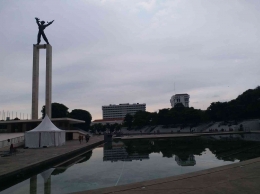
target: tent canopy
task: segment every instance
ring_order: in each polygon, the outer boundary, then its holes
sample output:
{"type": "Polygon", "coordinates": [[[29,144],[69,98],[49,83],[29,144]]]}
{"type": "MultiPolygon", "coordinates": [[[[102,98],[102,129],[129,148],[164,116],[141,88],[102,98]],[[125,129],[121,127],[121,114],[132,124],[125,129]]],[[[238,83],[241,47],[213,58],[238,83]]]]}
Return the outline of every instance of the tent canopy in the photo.
{"type": "Polygon", "coordinates": [[[47,114],[46,114],[44,118],[40,124],[35,128],[27,132],[59,132],[63,130],[61,130],[54,125],[49,118],[47,114]]]}

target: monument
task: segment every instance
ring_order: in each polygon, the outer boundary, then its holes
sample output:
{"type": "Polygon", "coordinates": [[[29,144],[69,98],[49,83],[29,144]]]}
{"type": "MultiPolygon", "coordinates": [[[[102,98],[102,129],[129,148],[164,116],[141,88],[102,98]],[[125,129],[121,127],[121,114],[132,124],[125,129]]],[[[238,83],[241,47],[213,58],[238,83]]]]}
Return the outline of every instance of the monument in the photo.
{"type": "Polygon", "coordinates": [[[48,22],[45,26],[45,22],[40,20],[39,18],[35,18],[38,26],[39,30],[37,38],[37,44],[33,44],[33,60],[32,83],[32,97],[31,116],[31,120],[24,120],[24,119],[0,121],[0,124],[5,126],[4,132],[8,133],[21,132],[25,132],[33,129],[37,127],[43,120],[38,118],[38,113],[39,91],[39,57],[40,49],[46,49],[46,83],[45,106],[45,114],[47,114],[51,121],[54,125],[61,129],[66,130],[66,140],[77,139],[79,131],[77,130],[73,130],[73,124],[85,123],[86,121],[69,118],[52,118],[52,112],[51,108],[52,100],[52,47],[49,42],[43,30],[48,26],[52,24],[54,20],[50,22],[48,22]],[[47,44],[40,44],[42,36],[46,43],[47,44]]]}
{"type": "Polygon", "coordinates": [[[37,41],[37,44],[38,46],[41,41],[41,36],[42,36],[46,43],[49,44],[48,40],[44,32],[44,29],[50,25],[54,22],[54,20],[50,22],[47,22],[47,25],[45,25],[45,21],[40,21],[40,19],[38,18],[34,18],[36,19],[36,23],[37,23],[39,29],[37,41]]]}
{"type": "Polygon", "coordinates": [[[39,53],[40,49],[46,49],[46,84],[45,105],[45,112],[51,119],[51,112],[52,92],[52,47],[49,43],[47,38],[44,32],[44,29],[48,26],[52,24],[54,20],[46,25],[43,25],[46,23],[43,21],[41,21],[37,18],[35,18],[39,29],[37,40],[37,44],[33,44],[33,64],[32,85],[32,119],[38,119],[38,109],[39,89],[39,53]],[[40,45],[41,40],[41,36],[43,36],[43,38],[46,42],[48,44],[44,44],[40,45]]]}

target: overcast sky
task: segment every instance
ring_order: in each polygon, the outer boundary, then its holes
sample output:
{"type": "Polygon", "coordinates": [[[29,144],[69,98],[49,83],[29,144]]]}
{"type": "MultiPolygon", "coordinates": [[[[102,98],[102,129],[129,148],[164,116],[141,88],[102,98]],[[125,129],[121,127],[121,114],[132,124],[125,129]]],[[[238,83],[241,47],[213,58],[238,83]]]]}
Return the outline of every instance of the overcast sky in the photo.
{"type": "MultiPolygon", "coordinates": [[[[32,72],[33,45],[37,42],[38,28],[34,18],[38,17],[42,20],[48,21],[55,20],[53,24],[46,28],[45,32],[53,49],[53,102],[62,103],[71,109],[84,109],[89,111],[94,119],[102,118],[102,105],[125,103],[146,103],[148,111],[152,112],[164,108],[170,108],[170,97],[176,93],[188,93],[190,97],[190,106],[201,109],[205,109],[214,101],[228,101],[235,98],[247,89],[254,88],[259,85],[260,75],[260,0],[130,0],[68,0],[52,1],[48,0],[40,1],[25,0],[21,1],[7,0],[0,0],[0,87],[0,110],[31,114],[32,72]]],[[[40,71],[40,91],[39,118],[41,108],[44,104],[45,88],[45,50],[41,50],[40,71]]]]}

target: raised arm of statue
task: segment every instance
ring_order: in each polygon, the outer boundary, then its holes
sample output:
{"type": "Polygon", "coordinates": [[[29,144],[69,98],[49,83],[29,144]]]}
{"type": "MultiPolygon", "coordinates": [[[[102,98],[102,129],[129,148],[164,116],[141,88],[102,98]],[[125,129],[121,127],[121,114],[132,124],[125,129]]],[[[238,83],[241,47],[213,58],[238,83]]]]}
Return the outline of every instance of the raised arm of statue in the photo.
{"type": "Polygon", "coordinates": [[[40,19],[36,18],[35,17],[37,25],[40,26],[39,20],[40,19]]]}
{"type": "Polygon", "coordinates": [[[54,20],[50,22],[49,21],[47,25],[45,25],[46,27],[50,25],[54,22],[54,20]]]}

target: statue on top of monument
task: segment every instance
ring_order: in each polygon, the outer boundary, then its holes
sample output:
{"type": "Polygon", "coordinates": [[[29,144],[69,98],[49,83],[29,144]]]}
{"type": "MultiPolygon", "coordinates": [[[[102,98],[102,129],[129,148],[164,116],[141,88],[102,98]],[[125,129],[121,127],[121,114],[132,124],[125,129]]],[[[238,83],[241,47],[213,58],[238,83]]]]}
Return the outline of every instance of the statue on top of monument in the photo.
{"type": "Polygon", "coordinates": [[[54,21],[54,20],[50,22],[47,22],[47,24],[45,24],[45,21],[40,21],[40,20],[39,18],[35,18],[36,20],[36,22],[39,28],[38,36],[37,40],[37,44],[38,46],[41,41],[41,36],[42,36],[46,43],[49,44],[48,40],[44,32],[44,30],[47,26],[51,25],[54,21]]]}

